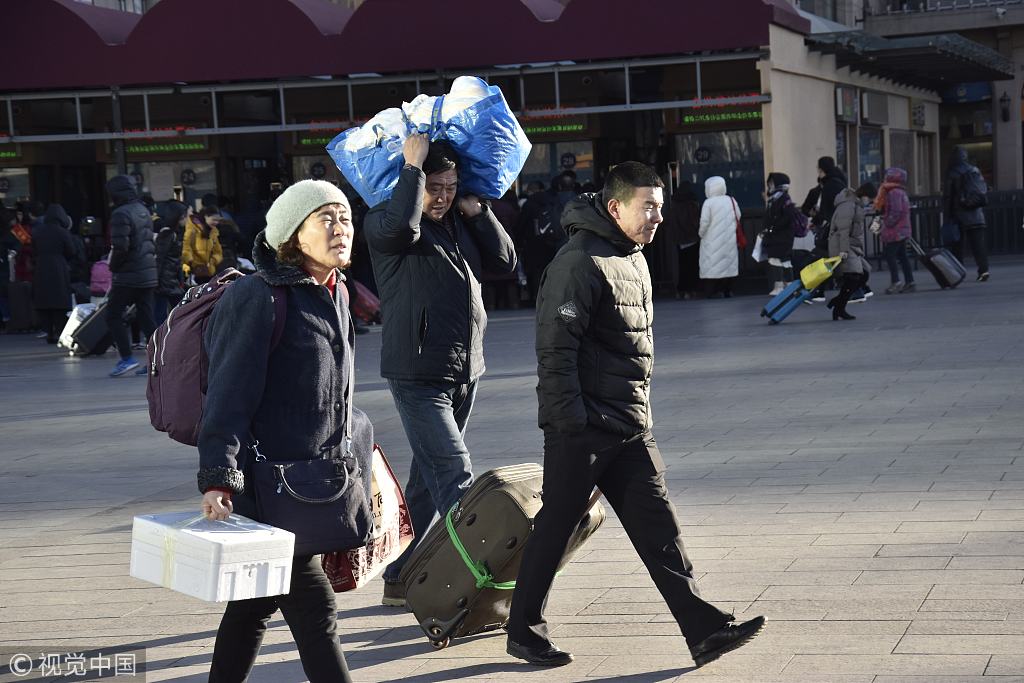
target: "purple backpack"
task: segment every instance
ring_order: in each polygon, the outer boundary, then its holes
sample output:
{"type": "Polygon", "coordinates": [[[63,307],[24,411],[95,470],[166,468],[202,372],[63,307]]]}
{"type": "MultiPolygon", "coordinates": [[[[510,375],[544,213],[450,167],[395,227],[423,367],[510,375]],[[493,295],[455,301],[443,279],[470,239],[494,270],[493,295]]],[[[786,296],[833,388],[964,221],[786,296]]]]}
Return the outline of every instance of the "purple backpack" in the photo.
{"type": "MultiPolygon", "coordinates": [[[[217,275],[207,283],[190,288],[180,302],[151,336],[147,346],[148,368],[147,394],[151,423],[156,430],[168,433],[169,437],[184,444],[196,446],[207,392],[208,359],[203,343],[204,333],[214,307],[231,284],[243,277],[259,277],[255,275],[246,276],[234,269],[228,269],[217,275]]],[[[274,310],[274,326],[270,351],[277,347],[283,333],[287,309],[287,293],[284,287],[274,286],[273,290],[274,310]]]]}

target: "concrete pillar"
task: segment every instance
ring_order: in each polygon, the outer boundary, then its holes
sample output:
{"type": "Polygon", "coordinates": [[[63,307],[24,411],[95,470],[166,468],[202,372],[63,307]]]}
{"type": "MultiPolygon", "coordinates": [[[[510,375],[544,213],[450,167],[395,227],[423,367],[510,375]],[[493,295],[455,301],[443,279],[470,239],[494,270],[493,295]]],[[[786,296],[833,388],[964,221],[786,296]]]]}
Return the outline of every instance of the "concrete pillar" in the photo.
{"type": "Polygon", "coordinates": [[[1022,134],[1022,113],[1024,89],[1024,29],[1015,29],[1010,33],[999,35],[999,51],[1010,59],[1015,67],[1015,78],[1011,80],[993,82],[993,122],[994,184],[996,190],[1011,190],[1024,188],[1024,134],[1022,134]],[[1004,122],[1000,100],[1005,92],[1009,99],[1009,121],[1004,122]]]}

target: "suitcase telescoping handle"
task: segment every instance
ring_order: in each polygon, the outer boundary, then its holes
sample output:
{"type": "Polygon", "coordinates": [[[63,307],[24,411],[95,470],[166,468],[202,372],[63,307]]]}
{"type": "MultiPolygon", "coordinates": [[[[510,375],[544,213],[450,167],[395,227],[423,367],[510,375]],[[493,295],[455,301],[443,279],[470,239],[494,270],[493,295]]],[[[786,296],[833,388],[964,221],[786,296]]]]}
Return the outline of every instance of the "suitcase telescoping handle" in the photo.
{"type": "Polygon", "coordinates": [[[919,243],[912,237],[908,237],[907,239],[912,249],[917,255],[919,257],[925,257],[926,253],[919,243]]]}

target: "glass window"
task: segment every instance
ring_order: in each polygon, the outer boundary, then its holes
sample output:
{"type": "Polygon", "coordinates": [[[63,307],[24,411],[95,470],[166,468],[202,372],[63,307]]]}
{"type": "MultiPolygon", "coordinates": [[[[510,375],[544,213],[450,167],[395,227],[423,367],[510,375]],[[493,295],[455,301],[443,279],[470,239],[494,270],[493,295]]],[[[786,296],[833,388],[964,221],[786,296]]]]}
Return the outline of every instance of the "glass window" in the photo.
{"type": "Polygon", "coordinates": [[[879,185],[882,180],[884,161],[882,133],[882,129],[861,127],[859,131],[859,142],[858,147],[859,169],[858,178],[860,183],[872,182],[879,185]]]}
{"type": "Polygon", "coordinates": [[[741,207],[763,207],[764,171],[762,130],[748,130],[720,131],[689,134],[675,136],[675,152],[679,167],[679,179],[691,181],[698,195],[702,195],[705,179],[716,175],[725,178],[729,194],[736,198],[741,207]]]}
{"type": "Polygon", "coordinates": [[[577,175],[577,181],[581,184],[594,181],[593,145],[591,141],[575,141],[571,142],[540,143],[534,144],[529,157],[519,177],[520,186],[532,181],[544,182],[545,189],[550,186],[552,178],[565,170],[573,170],[577,175]]]}
{"type": "Polygon", "coordinates": [[[917,134],[917,178],[912,183],[918,194],[930,194],[936,192],[934,173],[934,161],[935,137],[931,134],[917,134]]]}
{"type": "Polygon", "coordinates": [[[29,169],[25,167],[15,167],[11,168],[0,168],[0,203],[9,208],[13,208],[19,200],[30,197],[30,186],[29,169]]]}
{"type": "Polygon", "coordinates": [[[332,182],[339,186],[347,184],[337,166],[327,154],[315,155],[295,156],[292,160],[292,177],[294,182],[306,179],[324,180],[332,182]]]}
{"type": "Polygon", "coordinates": [[[836,128],[836,159],[837,165],[849,178],[849,151],[847,141],[847,126],[839,123],[836,128]]]}
{"type": "MultiPolygon", "coordinates": [[[[198,208],[201,197],[207,193],[217,193],[216,162],[212,160],[186,160],[171,162],[128,162],[128,174],[135,176],[143,194],[149,194],[155,201],[165,201],[173,198],[173,188],[180,185],[183,190],[183,201],[194,208],[198,208]]],[[[108,180],[117,174],[117,166],[109,163],[106,167],[106,179],[108,180]]]]}
{"type": "Polygon", "coordinates": [[[890,130],[890,165],[896,167],[904,169],[908,174],[908,191],[912,191],[916,184],[916,169],[914,149],[914,140],[915,136],[914,131],[890,130]]]}

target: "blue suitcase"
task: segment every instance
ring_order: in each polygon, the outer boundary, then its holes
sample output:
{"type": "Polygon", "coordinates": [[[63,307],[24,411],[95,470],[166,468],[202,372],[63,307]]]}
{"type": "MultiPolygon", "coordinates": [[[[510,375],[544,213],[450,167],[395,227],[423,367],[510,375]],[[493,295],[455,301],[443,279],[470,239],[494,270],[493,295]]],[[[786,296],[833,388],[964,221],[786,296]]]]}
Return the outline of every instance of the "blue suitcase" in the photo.
{"type": "Polygon", "coordinates": [[[797,308],[812,297],[812,292],[804,288],[800,278],[792,282],[779,294],[772,299],[761,311],[761,317],[768,317],[770,324],[777,324],[781,322],[797,308]]]}

